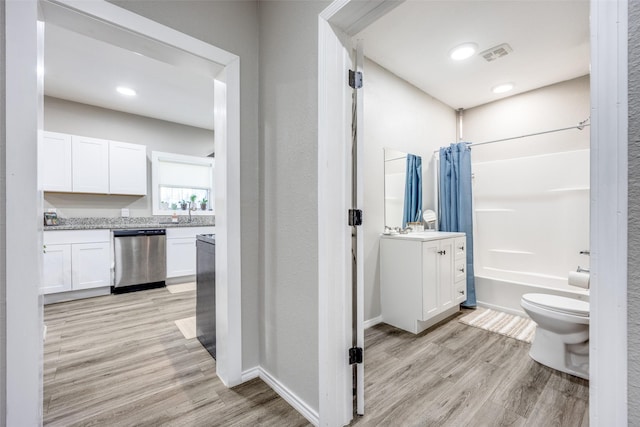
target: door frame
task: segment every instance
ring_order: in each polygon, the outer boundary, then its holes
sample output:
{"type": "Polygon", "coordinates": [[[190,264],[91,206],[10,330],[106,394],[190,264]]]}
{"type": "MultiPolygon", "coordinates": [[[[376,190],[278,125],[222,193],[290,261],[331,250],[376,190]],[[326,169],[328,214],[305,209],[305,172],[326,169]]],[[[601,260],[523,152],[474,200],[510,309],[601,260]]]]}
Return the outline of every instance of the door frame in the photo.
{"type": "MultiPolygon", "coordinates": [[[[42,315],[43,299],[40,293],[41,269],[23,269],[25,264],[42,265],[42,193],[37,182],[37,142],[43,130],[42,110],[43,100],[42,78],[37,76],[37,65],[42,63],[42,51],[38,46],[38,21],[42,6],[40,0],[8,0],[5,5],[6,60],[5,64],[6,164],[6,206],[36,206],[25,215],[24,209],[6,208],[6,244],[12,248],[6,252],[6,360],[2,370],[6,373],[6,405],[5,409],[7,425],[37,425],[42,423],[42,315]],[[39,203],[34,203],[34,192],[39,203]]],[[[218,63],[224,66],[223,72],[216,77],[216,96],[223,89],[226,102],[214,105],[226,119],[223,132],[216,132],[216,169],[215,176],[216,210],[216,238],[219,249],[216,260],[217,294],[224,307],[217,311],[217,325],[218,349],[217,374],[227,387],[242,383],[240,188],[240,65],[238,56],[105,1],[49,0],[50,5],[63,7],[148,37],[218,63]]]]}
{"type": "MultiPolygon", "coordinates": [[[[591,276],[590,381],[590,421],[595,426],[602,420],[613,425],[627,425],[627,181],[627,74],[628,9],[626,0],[605,1],[591,0],[591,203],[590,208],[591,276]]],[[[335,0],[319,16],[318,134],[319,348],[319,418],[321,426],[347,425],[353,416],[348,364],[344,355],[351,339],[351,298],[344,290],[351,288],[349,230],[346,224],[350,179],[347,166],[350,122],[350,90],[345,82],[345,72],[351,65],[349,54],[351,37],[402,2],[395,0],[374,0],[366,2],[355,0],[335,0]]]]}

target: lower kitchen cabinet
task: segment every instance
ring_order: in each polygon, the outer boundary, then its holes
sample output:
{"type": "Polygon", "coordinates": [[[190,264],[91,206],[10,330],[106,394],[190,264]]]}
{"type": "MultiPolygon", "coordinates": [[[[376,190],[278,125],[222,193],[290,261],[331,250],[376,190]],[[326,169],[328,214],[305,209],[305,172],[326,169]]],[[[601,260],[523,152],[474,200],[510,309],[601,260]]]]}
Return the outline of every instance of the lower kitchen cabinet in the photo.
{"type": "Polygon", "coordinates": [[[197,256],[196,247],[196,236],[199,234],[211,234],[215,233],[215,227],[182,227],[178,228],[167,228],[166,233],[166,238],[167,256],[166,260],[167,268],[167,278],[172,278],[196,275],[196,269],[197,256]]]}
{"type": "Polygon", "coordinates": [[[459,304],[465,300],[466,278],[465,268],[466,264],[465,237],[464,233],[425,232],[393,236],[382,236],[380,244],[380,275],[382,318],[384,322],[412,333],[418,333],[424,330],[459,310],[459,304]]]}
{"type": "Polygon", "coordinates": [[[77,231],[48,231],[44,232],[43,284],[42,289],[44,294],[48,294],[97,288],[102,287],[109,287],[111,283],[111,255],[110,234],[109,230],[99,230],[77,231]]]}

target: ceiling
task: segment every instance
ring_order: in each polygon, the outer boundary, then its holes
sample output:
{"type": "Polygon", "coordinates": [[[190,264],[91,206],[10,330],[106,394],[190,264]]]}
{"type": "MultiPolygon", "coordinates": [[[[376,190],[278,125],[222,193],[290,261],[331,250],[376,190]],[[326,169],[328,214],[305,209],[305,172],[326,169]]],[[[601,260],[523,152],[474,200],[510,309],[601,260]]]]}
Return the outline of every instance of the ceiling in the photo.
{"type": "Polygon", "coordinates": [[[467,109],[519,93],[589,74],[589,4],[588,0],[532,1],[461,1],[457,0],[439,1],[407,0],[358,34],[356,38],[363,39],[365,56],[454,109],[462,108],[467,109]],[[467,60],[455,61],[449,58],[450,50],[466,41],[478,44],[478,53],[506,42],[513,48],[511,53],[489,63],[477,54],[467,60]],[[515,84],[513,91],[498,95],[490,91],[494,86],[508,82],[515,84]]]}
{"type": "Polygon", "coordinates": [[[72,101],[206,129],[213,129],[213,78],[223,67],[165,45],[131,34],[122,34],[123,30],[112,28],[98,30],[95,21],[84,34],[80,31],[72,31],[48,22],[45,26],[44,91],[46,95],[72,101]],[[133,97],[126,97],[115,91],[117,86],[125,86],[134,89],[138,94],[133,97]]]}
{"type": "MultiPolygon", "coordinates": [[[[390,71],[453,108],[470,108],[512,95],[589,74],[589,4],[587,0],[533,1],[465,1],[459,0],[437,1],[409,0],[404,2],[356,36],[364,40],[365,55],[390,71]],[[458,63],[449,58],[450,49],[465,42],[477,43],[479,52],[507,42],[513,49],[511,53],[490,63],[478,55],[458,63]],[[515,83],[514,90],[498,95],[491,92],[492,87],[505,82],[515,83]]],[[[92,21],[83,22],[79,17],[70,22],[63,22],[60,26],[47,21],[45,36],[45,95],[206,129],[213,129],[213,77],[223,70],[221,66],[143,37],[92,21]],[[124,97],[114,90],[121,85],[136,89],[137,97],[124,97]]],[[[50,10],[49,14],[56,24],[63,21],[50,10]]]]}

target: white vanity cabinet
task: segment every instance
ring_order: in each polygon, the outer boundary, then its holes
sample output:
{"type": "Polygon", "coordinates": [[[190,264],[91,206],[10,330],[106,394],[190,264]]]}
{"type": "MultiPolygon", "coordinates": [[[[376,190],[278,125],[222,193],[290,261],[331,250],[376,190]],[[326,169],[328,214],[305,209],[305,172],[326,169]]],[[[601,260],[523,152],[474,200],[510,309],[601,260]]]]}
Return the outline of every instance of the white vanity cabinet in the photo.
{"type": "Polygon", "coordinates": [[[466,262],[465,233],[429,232],[402,235],[382,236],[380,243],[380,274],[382,319],[386,323],[413,333],[418,333],[460,310],[458,304],[466,299],[466,262]]]}
{"type": "Polygon", "coordinates": [[[72,230],[70,231],[45,231],[43,239],[45,246],[43,260],[43,284],[42,289],[45,294],[111,287],[111,255],[110,230],[72,230]]]}
{"type": "Polygon", "coordinates": [[[177,228],[167,228],[166,233],[166,251],[167,279],[194,275],[196,274],[196,262],[197,258],[196,249],[196,236],[199,234],[211,234],[215,233],[215,227],[181,227],[177,228]]]}
{"type": "Polygon", "coordinates": [[[43,132],[42,142],[39,149],[39,167],[44,191],[106,194],[147,195],[147,167],[146,146],[115,141],[51,132],[43,132]]]}

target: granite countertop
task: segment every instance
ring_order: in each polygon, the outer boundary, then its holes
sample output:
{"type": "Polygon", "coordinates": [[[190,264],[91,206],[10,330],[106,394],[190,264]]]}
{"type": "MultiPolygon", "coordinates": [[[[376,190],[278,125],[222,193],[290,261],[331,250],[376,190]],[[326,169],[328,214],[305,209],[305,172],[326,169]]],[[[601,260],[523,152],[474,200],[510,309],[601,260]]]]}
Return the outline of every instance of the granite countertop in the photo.
{"type": "Polygon", "coordinates": [[[215,226],[215,218],[212,216],[196,216],[192,217],[192,222],[188,222],[188,218],[179,217],[179,223],[171,223],[171,216],[156,216],[152,217],[99,218],[95,217],[83,218],[59,218],[59,225],[51,226],[44,226],[44,231],[71,230],[115,229],[133,229],[156,228],[202,227],[208,227],[215,226]]]}

